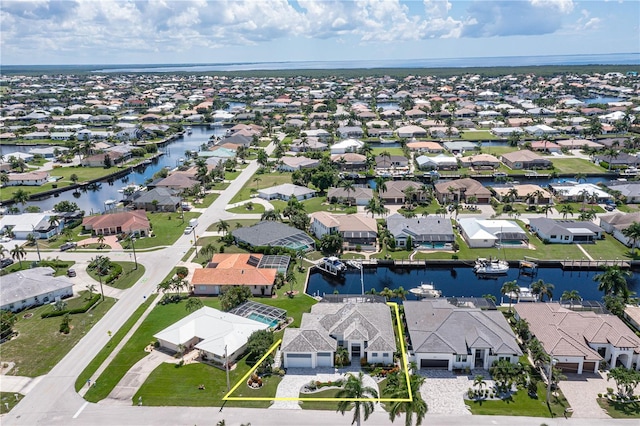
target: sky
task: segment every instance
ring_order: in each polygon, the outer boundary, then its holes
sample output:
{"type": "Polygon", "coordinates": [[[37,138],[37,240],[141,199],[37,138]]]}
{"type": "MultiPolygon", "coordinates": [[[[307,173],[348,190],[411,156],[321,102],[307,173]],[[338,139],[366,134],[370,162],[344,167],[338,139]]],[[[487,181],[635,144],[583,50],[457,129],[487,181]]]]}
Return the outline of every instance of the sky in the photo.
{"type": "Polygon", "coordinates": [[[396,60],[480,57],[625,53],[640,53],[640,0],[510,0],[504,1],[410,0],[154,0],[136,1],[114,0],[0,0],[0,65],[70,64],[161,64],[302,61],[396,60]]]}

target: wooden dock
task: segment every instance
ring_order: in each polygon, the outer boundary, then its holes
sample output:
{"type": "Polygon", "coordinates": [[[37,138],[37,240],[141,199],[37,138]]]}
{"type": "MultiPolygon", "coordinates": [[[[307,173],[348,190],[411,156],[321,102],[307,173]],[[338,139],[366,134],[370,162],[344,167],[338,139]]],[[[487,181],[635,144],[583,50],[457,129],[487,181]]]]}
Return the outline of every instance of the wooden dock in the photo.
{"type": "Polygon", "coordinates": [[[575,260],[571,260],[561,261],[561,266],[563,270],[594,270],[612,266],[618,266],[623,269],[630,269],[631,265],[629,262],[621,260],[575,260]]]}

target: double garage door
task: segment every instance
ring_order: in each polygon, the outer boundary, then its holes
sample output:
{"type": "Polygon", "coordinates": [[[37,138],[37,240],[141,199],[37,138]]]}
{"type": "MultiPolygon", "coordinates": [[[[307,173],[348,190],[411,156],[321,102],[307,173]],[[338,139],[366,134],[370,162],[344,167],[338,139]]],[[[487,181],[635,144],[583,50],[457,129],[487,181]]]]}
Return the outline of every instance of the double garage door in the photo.
{"type": "Polygon", "coordinates": [[[448,359],[421,359],[420,364],[420,368],[431,368],[444,369],[448,369],[449,361],[448,359]]]}
{"type": "MultiPolygon", "coordinates": [[[[306,354],[286,353],[286,366],[289,368],[312,368],[312,354],[306,354]]],[[[332,360],[333,354],[330,352],[323,353],[321,352],[316,354],[317,363],[317,367],[328,367],[332,366],[332,360]]]]}

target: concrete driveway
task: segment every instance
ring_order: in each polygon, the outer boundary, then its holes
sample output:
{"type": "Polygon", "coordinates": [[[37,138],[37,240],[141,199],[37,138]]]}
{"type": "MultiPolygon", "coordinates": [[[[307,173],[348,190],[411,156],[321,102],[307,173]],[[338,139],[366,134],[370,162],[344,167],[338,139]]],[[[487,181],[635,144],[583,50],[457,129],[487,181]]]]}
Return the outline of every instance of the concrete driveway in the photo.
{"type": "Polygon", "coordinates": [[[598,393],[606,393],[607,386],[615,388],[615,384],[613,381],[607,382],[606,378],[598,374],[591,374],[585,373],[581,375],[573,374],[566,374],[567,380],[559,382],[559,386],[573,410],[572,418],[609,418],[605,411],[599,406],[596,400],[598,393]]]}

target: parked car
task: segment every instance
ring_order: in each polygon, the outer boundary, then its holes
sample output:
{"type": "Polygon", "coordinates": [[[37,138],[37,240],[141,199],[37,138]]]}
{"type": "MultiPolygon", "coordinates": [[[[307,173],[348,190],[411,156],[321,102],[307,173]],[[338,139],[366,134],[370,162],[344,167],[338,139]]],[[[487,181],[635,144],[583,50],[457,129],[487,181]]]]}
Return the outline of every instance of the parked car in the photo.
{"type": "Polygon", "coordinates": [[[14,260],[10,258],[4,258],[0,260],[0,268],[4,268],[14,263],[14,260]]]}
{"type": "Polygon", "coordinates": [[[76,277],[76,271],[73,269],[68,269],[67,274],[68,277],[76,277]]]}
{"type": "Polygon", "coordinates": [[[193,231],[193,227],[191,226],[187,226],[184,231],[185,236],[186,235],[189,234],[193,231]]]}
{"type": "Polygon", "coordinates": [[[604,207],[604,209],[608,211],[612,211],[615,210],[616,206],[615,205],[607,204],[604,207]]]}
{"type": "Polygon", "coordinates": [[[62,244],[60,247],[60,251],[65,251],[77,247],[77,243],[75,242],[69,242],[62,244]]]}

